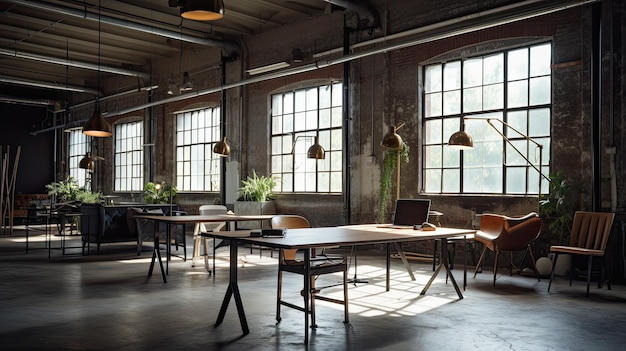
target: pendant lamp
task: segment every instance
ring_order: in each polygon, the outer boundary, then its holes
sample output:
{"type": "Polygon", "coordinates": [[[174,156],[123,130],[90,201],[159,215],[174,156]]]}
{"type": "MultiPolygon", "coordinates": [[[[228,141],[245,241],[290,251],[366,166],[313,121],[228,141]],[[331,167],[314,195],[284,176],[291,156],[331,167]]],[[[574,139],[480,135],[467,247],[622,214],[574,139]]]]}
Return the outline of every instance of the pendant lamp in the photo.
{"type": "MultiPolygon", "coordinates": [[[[91,118],[87,122],[83,127],[83,134],[94,137],[112,137],[112,128],[110,124],[105,120],[100,111],[99,100],[99,96],[96,101],[96,106],[91,118]]],[[[100,12],[98,15],[98,86],[100,86],[100,70],[101,48],[101,31],[100,12]]],[[[99,12],[100,10],[100,2],[99,4],[99,12]]]]}
{"type": "Polygon", "coordinates": [[[181,17],[192,20],[203,21],[211,21],[220,19],[224,17],[224,5],[223,0],[182,0],[174,1],[170,0],[169,2],[171,7],[180,7],[181,17]]]}
{"type": "Polygon", "coordinates": [[[227,142],[227,138],[224,138],[223,140],[216,143],[212,151],[220,156],[226,157],[230,155],[230,147],[227,142]]]}
{"type": "Polygon", "coordinates": [[[307,153],[307,157],[310,159],[325,159],[325,151],[323,147],[318,143],[318,138],[316,135],[314,138],[314,144],[308,149],[307,153]]]}

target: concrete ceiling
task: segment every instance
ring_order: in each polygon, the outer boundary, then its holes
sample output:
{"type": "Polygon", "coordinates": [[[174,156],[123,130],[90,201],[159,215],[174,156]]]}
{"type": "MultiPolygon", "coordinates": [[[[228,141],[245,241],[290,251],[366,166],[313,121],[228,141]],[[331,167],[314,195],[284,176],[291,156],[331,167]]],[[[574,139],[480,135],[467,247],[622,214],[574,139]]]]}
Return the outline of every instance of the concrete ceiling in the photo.
{"type": "Polygon", "coordinates": [[[225,15],[223,19],[211,22],[184,20],[180,17],[178,8],[170,7],[167,0],[134,0],[130,1],[96,0],[79,1],[71,0],[50,0],[42,1],[0,0],[0,97],[10,96],[19,99],[53,99],[63,97],[67,90],[80,89],[92,94],[98,92],[99,70],[101,75],[119,75],[143,78],[148,77],[150,62],[179,56],[181,45],[201,45],[213,47],[225,56],[239,55],[239,39],[280,27],[293,22],[320,15],[329,10],[329,2],[322,0],[225,0],[225,15]]]}

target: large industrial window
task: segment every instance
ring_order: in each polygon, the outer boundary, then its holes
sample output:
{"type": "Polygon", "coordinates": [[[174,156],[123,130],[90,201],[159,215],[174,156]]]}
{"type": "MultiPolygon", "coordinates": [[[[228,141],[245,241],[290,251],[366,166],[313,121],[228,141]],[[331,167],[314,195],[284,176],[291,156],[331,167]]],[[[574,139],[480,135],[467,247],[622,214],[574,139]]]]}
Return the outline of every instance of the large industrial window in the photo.
{"type": "Polygon", "coordinates": [[[220,192],[221,162],[221,157],[212,152],[214,145],[221,140],[220,123],[220,107],[176,113],[176,183],[179,191],[197,191],[220,192]]]}
{"type": "Polygon", "coordinates": [[[423,190],[428,193],[505,194],[525,194],[534,195],[548,192],[548,181],[540,177],[533,165],[548,176],[550,157],[551,92],[551,43],[542,43],[485,55],[424,66],[423,111],[423,190]],[[474,149],[461,151],[446,146],[451,135],[464,127],[474,140],[474,149]],[[540,157],[538,146],[523,136],[529,137],[544,147],[540,157]],[[511,140],[510,145],[499,133],[511,140]]]}
{"type": "Polygon", "coordinates": [[[82,129],[69,130],[68,147],[69,175],[75,179],[80,187],[85,187],[91,184],[87,184],[88,176],[88,170],[79,168],[79,163],[82,158],[86,156],[86,153],[91,151],[91,137],[88,136],[82,133],[82,129]]]}
{"type": "Polygon", "coordinates": [[[115,124],[115,180],[114,189],[117,191],[143,191],[143,144],[144,140],[143,135],[143,121],[115,124]]]}
{"type": "Polygon", "coordinates": [[[342,82],[325,85],[276,94],[271,97],[271,172],[277,183],[275,191],[282,192],[341,193],[342,187],[342,82]],[[318,137],[318,142],[325,150],[325,159],[316,160],[307,158],[307,150],[315,143],[315,137],[318,137]]]}

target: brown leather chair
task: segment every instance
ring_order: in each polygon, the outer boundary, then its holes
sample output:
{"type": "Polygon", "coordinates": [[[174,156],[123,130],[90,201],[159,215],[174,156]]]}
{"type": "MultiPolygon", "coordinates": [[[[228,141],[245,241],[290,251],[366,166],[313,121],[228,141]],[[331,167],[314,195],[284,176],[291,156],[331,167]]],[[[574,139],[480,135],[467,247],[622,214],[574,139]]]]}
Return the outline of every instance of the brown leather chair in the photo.
{"type": "Polygon", "coordinates": [[[480,222],[480,227],[474,236],[474,240],[483,244],[483,249],[480,257],[475,269],[474,278],[481,267],[485,255],[488,249],[495,253],[493,273],[494,274],[493,281],[494,287],[496,282],[498,261],[500,252],[510,252],[509,270],[512,275],[513,263],[513,252],[525,251],[522,261],[526,258],[526,254],[530,254],[532,268],[533,268],[538,279],[540,275],[537,270],[531,244],[541,234],[541,221],[536,212],[532,212],[522,217],[512,217],[496,214],[482,214],[480,222]]]}
{"type": "MultiPolygon", "coordinates": [[[[577,211],[574,216],[570,237],[569,246],[550,246],[550,252],[554,254],[554,263],[551,272],[548,290],[549,292],[552,282],[555,268],[559,253],[588,256],[587,283],[586,297],[589,295],[589,289],[593,260],[594,256],[603,258],[615,215],[614,213],[606,213],[577,211]]],[[[601,260],[600,278],[598,282],[599,289],[602,284],[604,271],[603,260],[601,260]]],[[[570,287],[572,284],[572,269],[570,269],[570,287]]],[[[607,286],[610,290],[610,284],[608,281],[607,286]]]]}
{"type": "MultiPolygon", "coordinates": [[[[304,279],[310,279],[311,292],[309,292],[310,296],[310,305],[311,327],[315,328],[317,326],[315,322],[315,300],[322,300],[339,304],[344,305],[344,323],[349,323],[348,307],[347,264],[346,256],[335,256],[331,257],[324,255],[316,255],[312,250],[310,262],[310,276],[304,279]],[[321,289],[315,286],[316,277],[322,274],[336,273],[339,272],[343,273],[342,281],[344,294],[343,301],[325,296],[318,295],[321,289]]],[[[281,322],[280,309],[282,305],[296,309],[305,313],[305,318],[308,318],[308,311],[301,307],[282,300],[282,272],[289,272],[305,276],[304,261],[297,259],[297,250],[281,249],[279,253],[278,285],[277,294],[277,305],[276,318],[277,322],[281,322]]],[[[309,228],[310,224],[306,218],[295,215],[277,215],[272,218],[271,223],[272,228],[277,229],[286,228],[290,229],[301,228],[309,228]]],[[[300,293],[304,296],[304,290],[300,293]]]]}

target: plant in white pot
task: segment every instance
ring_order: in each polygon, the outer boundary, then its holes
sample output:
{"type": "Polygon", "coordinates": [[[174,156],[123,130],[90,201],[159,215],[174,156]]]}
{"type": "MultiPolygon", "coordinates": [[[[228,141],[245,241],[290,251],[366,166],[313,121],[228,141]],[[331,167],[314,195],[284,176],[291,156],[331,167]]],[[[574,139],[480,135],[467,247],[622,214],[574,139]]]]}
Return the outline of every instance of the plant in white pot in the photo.
{"type": "MultiPolygon", "coordinates": [[[[254,169],[252,177],[248,176],[247,179],[241,181],[241,186],[239,189],[239,196],[234,205],[234,212],[238,215],[255,215],[276,214],[276,207],[273,198],[273,192],[276,182],[271,176],[259,176],[254,169]]],[[[247,221],[237,225],[240,229],[256,229],[264,227],[268,227],[268,225],[259,221],[247,221]]]]}

